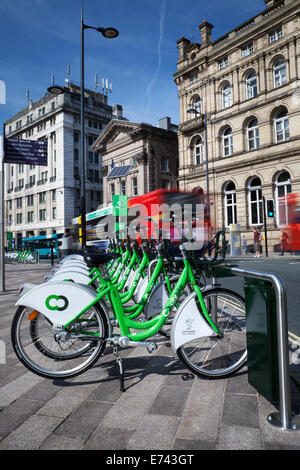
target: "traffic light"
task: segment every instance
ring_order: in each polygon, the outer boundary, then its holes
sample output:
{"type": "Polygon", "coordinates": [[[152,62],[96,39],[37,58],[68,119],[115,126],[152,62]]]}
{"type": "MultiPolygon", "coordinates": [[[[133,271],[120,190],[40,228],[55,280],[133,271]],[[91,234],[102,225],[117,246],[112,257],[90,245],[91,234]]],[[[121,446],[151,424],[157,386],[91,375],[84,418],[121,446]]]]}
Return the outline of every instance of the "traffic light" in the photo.
{"type": "Polygon", "coordinates": [[[266,211],[267,217],[272,218],[274,218],[274,200],[272,199],[267,199],[266,202],[266,211]]]}

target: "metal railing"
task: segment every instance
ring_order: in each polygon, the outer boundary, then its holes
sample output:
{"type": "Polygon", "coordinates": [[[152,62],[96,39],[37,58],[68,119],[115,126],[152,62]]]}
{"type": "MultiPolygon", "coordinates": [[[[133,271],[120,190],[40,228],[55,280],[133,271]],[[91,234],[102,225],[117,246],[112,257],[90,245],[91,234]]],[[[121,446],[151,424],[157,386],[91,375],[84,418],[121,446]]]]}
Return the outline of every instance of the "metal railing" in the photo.
{"type": "Polygon", "coordinates": [[[266,273],[254,270],[248,270],[237,267],[230,267],[231,275],[247,278],[268,281],[272,284],[275,290],[276,300],[277,333],[278,345],[278,351],[279,393],[279,412],[272,413],[268,416],[268,420],[271,424],[284,430],[293,430],[300,429],[300,416],[292,416],[291,405],[291,394],[290,385],[289,364],[288,341],[287,299],[285,286],[280,276],[272,273],[266,273]]]}

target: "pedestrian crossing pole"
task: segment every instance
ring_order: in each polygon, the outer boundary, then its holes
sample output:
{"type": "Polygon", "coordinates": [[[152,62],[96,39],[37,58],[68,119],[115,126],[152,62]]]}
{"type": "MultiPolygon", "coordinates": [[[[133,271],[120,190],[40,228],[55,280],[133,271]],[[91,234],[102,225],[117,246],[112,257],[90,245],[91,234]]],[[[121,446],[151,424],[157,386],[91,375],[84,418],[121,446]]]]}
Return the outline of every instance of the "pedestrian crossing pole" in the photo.
{"type": "Polygon", "coordinates": [[[266,207],[265,198],[263,195],[263,215],[264,223],[265,241],[265,247],[266,257],[268,257],[268,243],[267,236],[266,219],[266,207]]]}

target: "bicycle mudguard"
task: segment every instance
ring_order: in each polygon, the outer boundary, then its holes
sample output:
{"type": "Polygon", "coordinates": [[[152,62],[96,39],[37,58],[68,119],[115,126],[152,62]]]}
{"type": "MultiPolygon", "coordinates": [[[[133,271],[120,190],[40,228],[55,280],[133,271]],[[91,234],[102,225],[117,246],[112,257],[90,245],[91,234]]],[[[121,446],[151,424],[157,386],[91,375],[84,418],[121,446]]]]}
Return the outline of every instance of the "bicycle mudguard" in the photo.
{"type": "Polygon", "coordinates": [[[145,316],[149,319],[159,314],[160,314],[168,300],[169,294],[164,281],[160,281],[159,283],[154,286],[150,294],[147,302],[144,308],[144,312],[145,316]]]}
{"type": "MultiPolygon", "coordinates": [[[[35,287],[20,297],[16,303],[17,306],[25,306],[34,309],[41,313],[54,324],[59,325],[65,325],[71,321],[83,310],[97,298],[97,292],[91,287],[66,281],[61,281],[57,282],[46,282],[35,287]]],[[[111,329],[109,317],[107,310],[103,302],[98,302],[106,315],[109,329],[111,329]]],[[[111,331],[109,331],[109,336],[111,335],[111,331]]]]}
{"type": "Polygon", "coordinates": [[[199,310],[195,299],[196,293],[192,292],[181,304],[178,309],[172,322],[171,337],[171,344],[172,348],[175,353],[182,345],[192,340],[204,337],[216,335],[214,331],[207,322],[199,310]]]}
{"type": "Polygon", "coordinates": [[[87,285],[91,282],[91,277],[87,274],[86,273],[70,270],[68,271],[58,272],[46,281],[49,282],[68,281],[81,284],[87,285]]]}

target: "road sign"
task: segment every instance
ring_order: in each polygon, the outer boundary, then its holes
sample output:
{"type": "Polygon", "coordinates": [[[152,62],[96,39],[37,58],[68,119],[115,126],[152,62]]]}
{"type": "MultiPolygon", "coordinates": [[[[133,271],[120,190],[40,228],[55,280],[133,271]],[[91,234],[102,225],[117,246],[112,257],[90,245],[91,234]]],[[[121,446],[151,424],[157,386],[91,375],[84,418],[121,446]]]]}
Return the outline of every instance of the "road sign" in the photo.
{"type": "Polygon", "coordinates": [[[7,163],[28,164],[42,166],[47,166],[47,141],[39,141],[20,139],[14,139],[6,138],[4,145],[4,162],[7,163]]]}
{"type": "Polygon", "coordinates": [[[127,216],[128,206],[128,196],[118,195],[114,195],[113,198],[113,215],[116,216],[127,216]]]}

